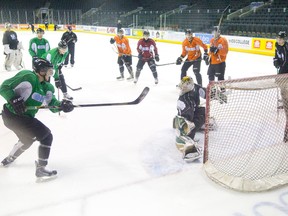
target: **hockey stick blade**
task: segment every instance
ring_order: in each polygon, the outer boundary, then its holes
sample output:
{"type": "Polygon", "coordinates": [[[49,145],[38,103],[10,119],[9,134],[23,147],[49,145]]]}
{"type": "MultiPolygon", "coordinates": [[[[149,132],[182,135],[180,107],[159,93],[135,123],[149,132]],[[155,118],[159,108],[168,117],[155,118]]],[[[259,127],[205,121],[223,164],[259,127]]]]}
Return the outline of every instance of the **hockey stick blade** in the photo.
{"type": "Polygon", "coordinates": [[[69,89],[73,91],[77,91],[82,89],[82,87],[74,88],[73,88],[66,84],[66,85],[69,89]]]}
{"type": "MultiPolygon", "coordinates": [[[[82,107],[90,107],[107,106],[111,106],[128,105],[134,105],[138,104],[145,98],[149,91],[150,90],[149,87],[145,87],[140,95],[134,101],[128,102],[109,103],[89,104],[85,104],[75,105],[73,106],[77,108],[82,107]]],[[[30,106],[25,108],[28,110],[43,109],[58,109],[61,107],[57,106],[30,106]]]]}

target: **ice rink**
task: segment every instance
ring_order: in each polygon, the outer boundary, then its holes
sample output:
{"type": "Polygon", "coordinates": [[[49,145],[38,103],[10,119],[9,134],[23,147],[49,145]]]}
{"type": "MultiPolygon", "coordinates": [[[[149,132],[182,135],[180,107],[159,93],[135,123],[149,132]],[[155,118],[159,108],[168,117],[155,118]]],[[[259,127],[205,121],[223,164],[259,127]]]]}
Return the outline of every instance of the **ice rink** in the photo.
{"type": "MultiPolygon", "coordinates": [[[[63,71],[67,84],[74,88],[82,86],[80,91],[68,91],[74,98],[74,104],[83,104],[131,101],[136,99],[146,85],[151,91],[139,105],[87,108],[76,108],[73,112],[59,115],[43,110],[38,111],[37,117],[51,129],[54,137],[48,168],[58,170],[58,176],[55,180],[43,183],[36,183],[34,162],[37,158],[38,143],[36,142],[8,168],[0,167],[0,216],[97,216],[125,216],[174,216],[178,215],[209,216],[277,216],[288,215],[288,189],[283,188],[261,193],[242,193],[226,189],[211,181],[206,175],[202,167],[202,160],[188,164],[184,162],[174,143],[175,136],[172,127],[172,120],[177,112],[176,107],[178,92],[175,86],[179,83],[181,66],[173,65],[157,67],[160,84],[156,85],[150,70],[146,64],[136,85],[132,82],[115,80],[119,75],[117,56],[109,42],[111,37],[77,32],[78,40],[76,44],[75,68],[65,68],[63,71]]],[[[225,78],[239,78],[275,74],[276,70],[273,65],[272,57],[232,52],[228,53],[225,78]]],[[[160,58],[159,64],[174,62],[181,53],[181,45],[176,45],[157,42],[160,58]]],[[[4,126],[0,119],[0,160],[6,157],[17,140],[16,136],[4,126]]],[[[19,40],[23,42],[25,67],[31,70],[31,58],[28,52],[29,41],[34,35],[30,32],[17,32],[19,40]]],[[[46,32],[44,36],[49,41],[52,48],[57,46],[63,32],[46,32]]],[[[3,70],[4,55],[0,56],[0,82],[16,74],[16,70],[9,72],[3,70]]],[[[204,85],[208,85],[207,67],[203,61],[201,71],[204,85]]],[[[133,55],[137,55],[136,46],[138,40],[129,39],[133,55]]],[[[197,134],[201,145],[203,145],[203,134],[197,134]]],[[[138,58],[133,58],[133,68],[134,72],[137,62],[138,58]]],[[[191,68],[187,74],[195,78],[191,68]]],[[[4,102],[1,96],[0,103],[1,108],[4,102]]],[[[3,46],[0,46],[0,53],[3,54],[3,46]]],[[[128,77],[127,69],[124,76],[128,77]]]]}

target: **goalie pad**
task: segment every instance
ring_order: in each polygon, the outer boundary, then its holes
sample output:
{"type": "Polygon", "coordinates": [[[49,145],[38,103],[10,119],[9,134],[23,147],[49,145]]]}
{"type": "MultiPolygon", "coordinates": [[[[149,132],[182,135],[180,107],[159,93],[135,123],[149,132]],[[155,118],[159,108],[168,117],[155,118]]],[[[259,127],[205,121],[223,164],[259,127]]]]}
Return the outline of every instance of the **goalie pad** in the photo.
{"type": "Polygon", "coordinates": [[[13,64],[16,69],[19,70],[23,68],[22,64],[22,60],[23,56],[21,49],[17,49],[15,53],[15,57],[14,64],[13,64]]]}
{"type": "Polygon", "coordinates": [[[16,57],[16,51],[18,50],[11,50],[11,51],[10,53],[6,55],[4,65],[6,70],[10,71],[11,70],[11,66],[14,64],[16,57]]]}
{"type": "Polygon", "coordinates": [[[202,149],[199,145],[197,141],[196,143],[194,140],[187,136],[177,136],[176,139],[176,145],[178,149],[182,152],[183,156],[182,156],[185,161],[187,162],[191,162],[202,157],[202,149]]]}
{"type": "Polygon", "coordinates": [[[174,117],[173,122],[173,128],[176,129],[176,135],[179,136],[185,136],[189,134],[195,128],[195,124],[194,123],[187,120],[183,117],[178,115],[174,117]]]}

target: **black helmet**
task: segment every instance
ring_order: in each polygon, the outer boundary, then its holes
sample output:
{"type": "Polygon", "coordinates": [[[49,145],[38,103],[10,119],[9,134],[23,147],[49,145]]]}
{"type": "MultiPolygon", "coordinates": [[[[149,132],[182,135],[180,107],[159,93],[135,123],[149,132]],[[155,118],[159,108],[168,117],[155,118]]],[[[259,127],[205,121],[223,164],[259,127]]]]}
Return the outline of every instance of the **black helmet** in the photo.
{"type": "Polygon", "coordinates": [[[217,32],[219,35],[221,32],[219,26],[213,26],[212,31],[212,33],[217,32]]]}
{"type": "Polygon", "coordinates": [[[192,30],[190,29],[186,29],[185,32],[185,34],[193,34],[192,30]]]}
{"type": "Polygon", "coordinates": [[[149,36],[150,36],[150,32],[148,30],[144,30],[143,32],[143,36],[146,36],[144,35],[149,36]]]}
{"type": "Polygon", "coordinates": [[[277,36],[277,37],[282,38],[283,38],[283,39],[287,37],[287,35],[285,31],[280,31],[277,36]]]}
{"type": "Polygon", "coordinates": [[[124,30],[122,29],[123,28],[119,29],[117,33],[121,33],[124,34],[124,30]]]}
{"type": "Polygon", "coordinates": [[[40,58],[36,57],[34,58],[33,59],[33,70],[37,73],[39,73],[41,71],[46,71],[50,68],[53,68],[53,65],[47,60],[43,58],[40,58]]]}
{"type": "Polygon", "coordinates": [[[58,48],[65,49],[67,49],[68,45],[67,44],[64,40],[61,40],[58,44],[58,48]]]}
{"type": "Polygon", "coordinates": [[[39,28],[36,30],[37,34],[40,33],[44,33],[44,30],[41,28],[39,28]]]}

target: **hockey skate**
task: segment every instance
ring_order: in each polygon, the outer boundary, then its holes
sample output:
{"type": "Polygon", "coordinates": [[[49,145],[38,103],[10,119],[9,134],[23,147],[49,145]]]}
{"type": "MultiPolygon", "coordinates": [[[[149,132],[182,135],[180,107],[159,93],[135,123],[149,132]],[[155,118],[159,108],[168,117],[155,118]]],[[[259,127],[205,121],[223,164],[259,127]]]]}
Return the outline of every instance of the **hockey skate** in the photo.
{"type": "Polygon", "coordinates": [[[134,80],[134,84],[136,84],[138,82],[138,78],[135,78],[134,80]]]}
{"type": "Polygon", "coordinates": [[[131,76],[127,78],[127,81],[132,81],[134,78],[133,73],[129,75],[131,76]]]}
{"type": "Polygon", "coordinates": [[[154,80],[156,85],[158,84],[158,78],[154,78],[156,79],[154,80]]]}
{"type": "Polygon", "coordinates": [[[47,171],[46,166],[41,166],[36,160],[35,162],[36,170],[35,174],[37,178],[37,182],[41,182],[51,180],[57,177],[57,171],[55,170],[48,170],[47,171]]]}
{"type": "Polygon", "coordinates": [[[71,100],[73,100],[73,96],[72,98],[67,92],[65,93],[63,93],[64,99],[71,100]]]}
{"type": "Polygon", "coordinates": [[[10,155],[8,156],[4,159],[2,160],[1,164],[5,167],[11,164],[16,158],[16,157],[10,155]]]}
{"type": "Polygon", "coordinates": [[[124,80],[124,76],[122,75],[116,78],[119,82],[120,81],[124,80]]]}

